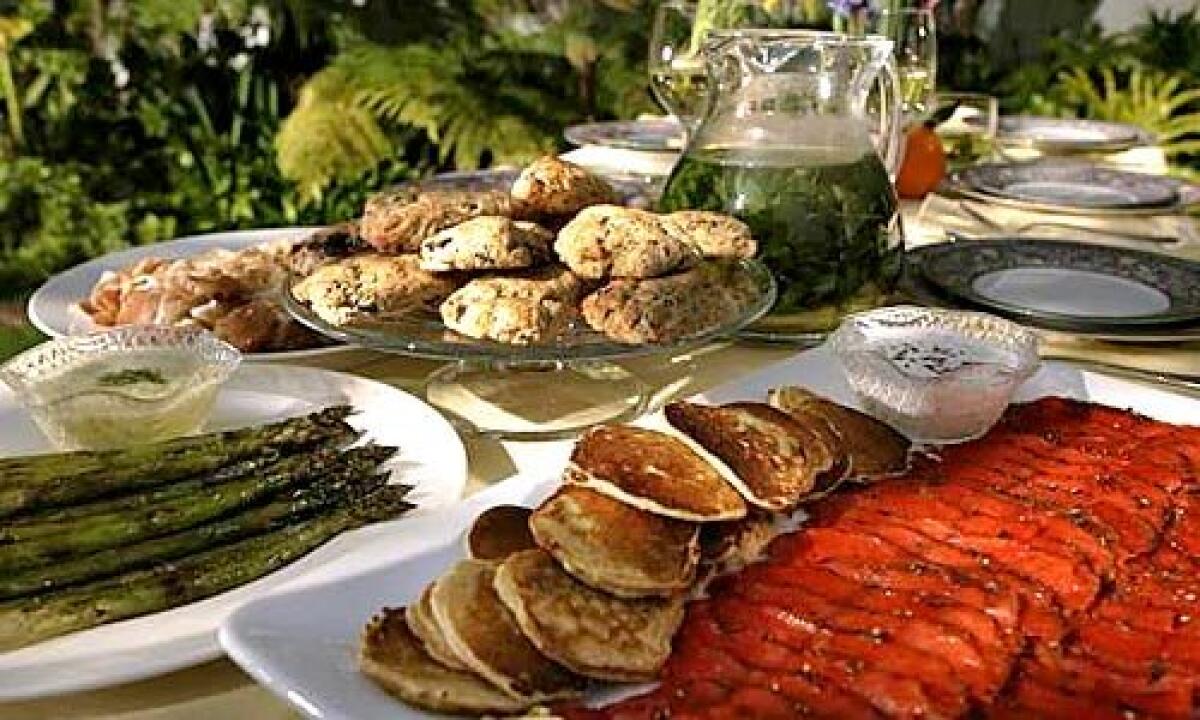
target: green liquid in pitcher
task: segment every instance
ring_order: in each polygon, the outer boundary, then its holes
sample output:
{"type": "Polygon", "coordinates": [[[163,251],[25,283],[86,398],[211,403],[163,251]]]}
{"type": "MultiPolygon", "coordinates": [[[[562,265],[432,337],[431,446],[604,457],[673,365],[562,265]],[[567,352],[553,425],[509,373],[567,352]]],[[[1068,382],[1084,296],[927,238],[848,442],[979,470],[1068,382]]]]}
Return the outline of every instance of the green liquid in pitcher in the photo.
{"type": "Polygon", "coordinates": [[[704,209],[730,213],[747,223],[759,245],[759,258],[770,268],[780,289],[776,306],[755,329],[783,334],[820,332],[835,328],[843,315],[885,303],[901,272],[903,245],[896,197],[880,158],[869,150],[855,156],[843,148],[816,150],[809,148],[707,148],[688,152],[674,169],[660,203],[661,210],[704,209]]]}

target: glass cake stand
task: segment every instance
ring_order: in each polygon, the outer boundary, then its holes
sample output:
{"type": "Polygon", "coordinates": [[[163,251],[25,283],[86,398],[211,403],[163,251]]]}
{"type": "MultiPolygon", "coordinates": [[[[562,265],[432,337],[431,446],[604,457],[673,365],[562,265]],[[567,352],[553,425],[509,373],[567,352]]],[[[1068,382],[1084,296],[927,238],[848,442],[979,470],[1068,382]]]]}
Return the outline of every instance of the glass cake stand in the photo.
{"type": "Polygon", "coordinates": [[[673,357],[730,336],[762,317],[775,302],[775,285],[767,268],[756,260],[738,261],[735,271],[744,273],[757,292],[742,312],[725,323],[668,343],[631,345],[618,343],[588,328],[581,318],[549,343],[517,345],[470,338],[448,330],[437,316],[424,312],[378,320],[366,315],[350,324],[333,325],[293,298],[289,284],[284,305],[299,322],[334,340],[371,349],[447,363],[427,376],[424,386],[425,398],[462,426],[488,437],[519,440],[542,440],[569,437],[595,424],[633,419],[645,409],[653,393],[642,380],[613,361],[653,355],[673,357]]]}

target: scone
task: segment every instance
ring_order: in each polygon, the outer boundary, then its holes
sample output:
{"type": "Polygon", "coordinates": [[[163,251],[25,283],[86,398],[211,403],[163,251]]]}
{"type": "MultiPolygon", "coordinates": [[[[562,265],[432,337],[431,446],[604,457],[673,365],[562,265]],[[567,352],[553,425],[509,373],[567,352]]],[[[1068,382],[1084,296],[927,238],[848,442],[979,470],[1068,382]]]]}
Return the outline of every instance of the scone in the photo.
{"type": "Polygon", "coordinates": [[[553,237],[550,232],[532,222],[518,221],[499,216],[486,216],[472,219],[442,231],[420,243],[421,269],[437,272],[523,269],[543,264],[550,260],[553,237]]]}
{"type": "Polygon", "coordinates": [[[323,320],[336,325],[349,323],[365,314],[382,317],[420,311],[436,312],[440,304],[460,286],[463,281],[457,276],[430,273],[419,268],[419,259],[414,255],[389,256],[371,253],[349,257],[320,267],[293,288],[293,296],[299,301],[305,303],[323,320]]]}
{"type": "Polygon", "coordinates": [[[585,209],[560,230],[555,245],[555,250],[560,259],[578,275],[588,279],[623,278],[650,278],[662,276],[694,265],[700,256],[691,245],[667,231],[661,216],[646,211],[609,205],[600,205],[585,209]]]}
{"type": "Polygon", "coordinates": [[[447,328],[469,337],[515,344],[530,344],[545,341],[566,329],[576,313],[577,300],[583,291],[582,281],[562,266],[549,266],[540,269],[517,274],[485,277],[472,280],[448,298],[441,306],[441,316],[447,328]]]}
{"type": "Polygon", "coordinates": [[[295,275],[302,277],[309,275],[320,266],[363,251],[365,247],[359,234],[358,224],[354,222],[345,222],[317,230],[310,236],[292,245],[288,250],[286,261],[289,268],[295,275]]]}
{"type": "Polygon", "coordinates": [[[736,218],[722,213],[694,210],[683,210],[664,216],[662,220],[667,231],[696,247],[703,256],[710,258],[753,258],[757,251],[757,245],[748,226],[736,218]]]}
{"type": "Polygon", "coordinates": [[[743,305],[737,294],[721,280],[721,266],[707,263],[687,271],[664,277],[641,280],[615,279],[586,297],[582,303],[582,315],[590,327],[616,341],[629,344],[660,343],[670,342],[696,334],[730,321],[741,312],[743,305]]]}
{"type": "Polygon", "coordinates": [[[359,228],[363,239],[380,252],[414,253],[419,251],[422,241],[440,231],[476,217],[495,215],[505,216],[511,213],[512,201],[508,194],[500,191],[424,191],[417,193],[410,188],[381,193],[372,197],[366,204],[359,228]]]}
{"type": "Polygon", "coordinates": [[[581,167],[553,156],[545,156],[535,161],[525,168],[514,182],[511,192],[517,213],[522,217],[539,218],[574,214],[589,206],[616,202],[616,193],[606,181],[581,167]]]}

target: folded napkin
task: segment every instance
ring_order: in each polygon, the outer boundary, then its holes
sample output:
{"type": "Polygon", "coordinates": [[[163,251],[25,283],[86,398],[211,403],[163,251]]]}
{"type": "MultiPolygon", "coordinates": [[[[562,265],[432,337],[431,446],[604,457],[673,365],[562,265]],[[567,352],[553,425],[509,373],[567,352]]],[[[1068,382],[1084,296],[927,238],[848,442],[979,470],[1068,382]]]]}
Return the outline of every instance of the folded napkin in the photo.
{"type": "Polygon", "coordinates": [[[922,203],[907,229],[915,245],[943,240],[950,232],[968,236],[1021,235],[1123,246],[1200,259],[1200,219],[1176,214],[1141,216],[1124,216],[1080,215],[1033,211],[968,199],[952,198],[932,193],[922,203]]]}
{"type": "Polygon", "coordinates": [[[1043,340],[1041,353],[1044,358],[1091,363],[1156,373],[1167,373],[1200,379],[1200,342],[1183,342],[1176,344],[1155,343],[1151,344],[1116,343],[1089,340],[1073,337],[1065,333],[1042,332],[1043,340]]]}

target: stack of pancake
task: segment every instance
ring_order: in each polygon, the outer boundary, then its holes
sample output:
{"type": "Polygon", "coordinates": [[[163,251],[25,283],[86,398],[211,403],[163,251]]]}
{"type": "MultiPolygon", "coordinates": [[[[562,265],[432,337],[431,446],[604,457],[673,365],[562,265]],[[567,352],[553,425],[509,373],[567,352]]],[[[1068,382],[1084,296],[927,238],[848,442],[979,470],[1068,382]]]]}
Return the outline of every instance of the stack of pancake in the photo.
{"type": "Polygon", "coordinates": [[[907,466],[908,440],[878,421],[795,387],[771,392],[770,402],[707,406],[679,401],[666,407],[663,431],[619,425],[597,427],[578,440],[558,491],[533,511],[504,505],[481,514],[467,536],[467,556],[430,585],[408,609],[385,609],[367,625],[359,657],[362,671],[391,693],[414,705],[436,712],[512,715],[538,704],[579,697],[591,681],[652,681],[671,652],[671,641],[683,618],[685,603],[703,578],[755,559],[771,538],[775,527],[804,501],[829,491],[845,479],[870,479],[902,471],[907,466]]]}

